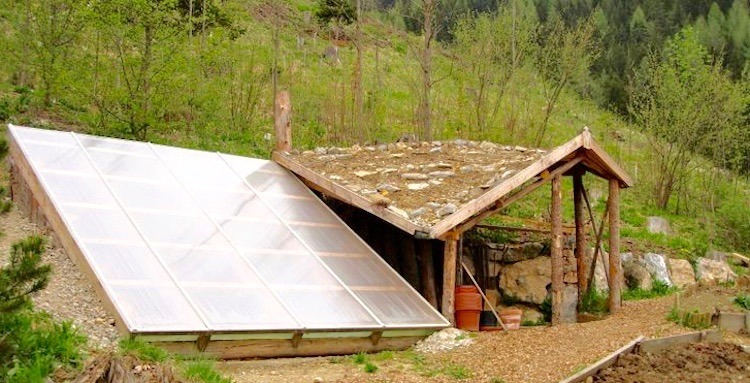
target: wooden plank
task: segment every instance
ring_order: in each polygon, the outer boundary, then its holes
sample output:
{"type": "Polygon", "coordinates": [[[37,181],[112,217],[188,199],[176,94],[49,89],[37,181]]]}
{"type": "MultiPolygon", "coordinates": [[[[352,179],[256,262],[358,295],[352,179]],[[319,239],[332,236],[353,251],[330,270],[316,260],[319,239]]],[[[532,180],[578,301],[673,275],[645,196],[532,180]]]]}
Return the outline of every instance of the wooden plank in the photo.
{"type": "Polygon", "coordinates": [[[479,285],[467,266],[461,261],[461,265],[463,269],[469,277],[474,285],[477,289],[483,299],[484,303],[488,306],[498,322],[507,334],[508,328],[504,323],[495,309],[494,305],[491,303],[485,294],[481,286],[479,285]]]}
{"type": "Polygon", "coordinates": [[[390,223],[400,229],[412,235],[418,231],[426,233],[430,231],[427,228],[417,225],[382,206],[376,204],[369,199],[333,182],[301,164],[285,154],[277,151],[272,154],[272,159],[284,167],[301,177],[305,183],[312,188],[350,205],[357,207],[370,213],[390,223]]]}
{"type": "Polygon", "coordinates": [[[584,191],[583,184],[583,173],[579,172],[573,175],[574,207],[575,233],[575,247],[574,251],[575,255],[577,268],[578,294],[578,302],[580,303],[587,291],[588,284],[586,255],[587,243],[585,225],[584,212],[585,206],[583,200],[583,195],[584,191]]]}
{"type": "Polygon", "coordinates": [[[291,104],[289,92],[285,91],[280,91],[275,97],[274,122],[276,141],[275,150],[285,152],[291,151],[292,146],[291,121],[291,104]]]}
{"type": "Polygon", "coordinates": [[[430,231],[430,236],[434,238],[439,238],[452,229],[493,204],[497,200],[519,187],[550,167],[559,162],[572,153],[583,146],[583,138],[580,134],[571,140],[555,149],[529,166],[518,172],[505,181],[486,192],[484,194],[459,208],[456,212],[434,225],[430,231]]]}
{"type": "Polygon", "coordinates": [[[557,175],[552,179],[551,198],[552,210],[551,214],[552,222],[551,268],[552,308],[552,324],[555,325],[563,323],[563,316],[562,312],[564,283],[563,259],[562,228],[562,183],[561,176],[557,175]]]}
{"type": "Polygon", "coordinates": [[[654,353],[659,352],[674,346],[690,343],[703,342],[720,342],[722,339],[721,331],[713,330],[707,331],[700,331],[668,337],[642,341],[638,346],[639,352],[654,353]]]}
{"type": "MultiPolygon", "coordinates": [[[[508,231],[515,232],[530,232],[547,234],[551,234],[551,228],[547,229],[548,228],[530,228],[513,226],[503,225],[481,224],[477,224],[472,227],[477,228],[508,231]]],[[[562,225],[563,234],[575,234],[575,227],[568,225],[562,225]]]]}
{"type": "Polygon", "coordinates": [[[745,314],[729,313],[720,313],[718,320],[718,325],[719,329],[730,331],[736,333],[746,329],[746,319],[749,317],[745,314]]]}
{"type": "Polygon", "coordinates": [[[423,290],[423,294],[425,298],[433,307],[438,308],[437,293],[433,257],[432,241],[428,240],[416,240],[416,244],[421,273],[420,274],[423,290]]]}
{"type": "Polygon", "coordinates": [[[452,232],[445,241],[443,267],[443,286],[441,310],[444,317],[449,320],[451,324],[455,324],[454,308],[455,298],[456,271],[457,259],[457,255],[458,235],[454,232],[452,232]]]}
{"type": "Polygon", "coordinates": [[[630,187],[634,185],[634,181],[624,169],[612,158],[604,150],[593,138],[589,130],[585,130],[582,134],[583,142],[583,147],[596,155],[598,162],[605,166],[609,171],[610,173],[618,178],[622,187],[630,187]]]}
{"type": "Polygon", "coordinates": [[[224,359],[266,358],[279,357],[317,356],[332,355],[346,355],[361,352],[376,352],[384,350],[402,350],[408,348],[424,337],[381,337],[375,345],[370,336],[359,338],[307,338],[303,336],[295,346],[288,340],[270,340],[266,339],[242,340],[210,341],[203,352],[198,351],[195,342],[158,342],[154,344],[165,349],[170,352],[185,356],[197,356],[224,359]]]}
{"type": "Polygon", "coordinates": [[[13,135],[9,133],[9,155],[14,165],[14,169],[19,173],[14,176],[30,190],[30,198],[35,198],[38,202],[39,208],[68,256],[87,279],[89,280],[108,313],[114,317],[117,330],[124,336],[129,336],[130,332],[124,320],[120,315],[108,294],[78,246],[63,220],[61,215],[57,210],[42,186],[41,182],[27,161],[13,135]]]}
{"type": "Polygon", "coordinates": [[[738,253],[731,253],[730,256],[740,263],[746,267],[750,267],[750,258],[747,257],[738,253]]]}
{"type": "MultiPolygon", "coordinates": [[[[554,177],[562,174],[576,165],[581,162],[581,158],[574,158],[549,173],[547,177],[542,177],[535,182],[527,186],[511,196],[506,198],[502,198],[495,202],[490,206],[454,228],[455,231],[462,233],[470,229],[487,217],[493,214],[527,195],[553,179],[554,177]]],[[[436,238],[442,238],[443,235],[436,238]]]]}
{"type": "Polygon", "coordinates": [[[399,259],[403,273],[400,273],[408,283],[417,291],[421,291],[421,279],[420,279],[415,248],[415,237],[403,235],[400,231],[398,236],[399,248],[399,259]]]}
{"type": "Polygon", "coordinates": [[[620,216],[619,197],[620,185],[618,180],[612,179],[609,183],[609,196],[608,200],[609,208],[609,221],[610,227],[609,246],[610,250],[609,255],[609,298],[608,302],[609,306],[609,310],[611,314],[617,313],[621,307],[621,291],[623,276],[620,254],[620,216]]]}
{"type": "Polygon", "coordinates": [[[632,352],[639,343],[645,339],[644,335],[638,337],[626,345],[608,355],[591,365],[577,373],[559,382],[560,383],[577,383],[586,381],[587,378],[595,375],[600,371],[612,365],[616,362],[620,355],[626,354],[632,352]]]}

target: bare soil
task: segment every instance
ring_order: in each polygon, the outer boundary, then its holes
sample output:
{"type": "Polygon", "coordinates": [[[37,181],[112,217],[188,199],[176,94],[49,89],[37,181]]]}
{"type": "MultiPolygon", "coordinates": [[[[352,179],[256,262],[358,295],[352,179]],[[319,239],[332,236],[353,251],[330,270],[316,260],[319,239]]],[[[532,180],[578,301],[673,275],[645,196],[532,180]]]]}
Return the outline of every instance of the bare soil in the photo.
{"type": "Polygon", "coordinates": [[[745,352],[742,347],[735,344],[725,343],[697,343],[677,346],[655,354],[629,354],[622,356],[614,366],[603,371],[594,378],[594,382],[605,383],[624,383],[628,382],[651,383],[670,381],[688,383],[719,382],[750,382],[750,353],[745,352]]]}
{"type": "Polygon", "coordinates": [[[745,310],[734,304],[734,300],[738,293],[750,294],[750,288],[746,287],[706,286],[699,286],[701,287],[692,288],[682,293],[679,298],[675,301],[682,311],[697,311],[703,313],[712,313],[716,311],[741,313],[745,310]]]}

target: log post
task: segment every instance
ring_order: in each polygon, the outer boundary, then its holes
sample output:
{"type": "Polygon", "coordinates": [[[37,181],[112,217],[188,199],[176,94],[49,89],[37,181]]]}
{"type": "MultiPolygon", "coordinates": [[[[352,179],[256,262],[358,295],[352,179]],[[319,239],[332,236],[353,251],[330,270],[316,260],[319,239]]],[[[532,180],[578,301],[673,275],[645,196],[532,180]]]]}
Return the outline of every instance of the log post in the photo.
{"type": "Polygon", "coordinates": [[[578,302],[581,302],[587,290],[588,278],[586,255],[587,242],[585,226],[584,211],[585,208],[583,198],[584,189],[583,186],[583,174],[579,172],[573,175],[574,205],[575,231],[575,255],[577,266],[578,296],[578,302]]]}
{"type": "Polygon", "coordinates": [[[451,322],[451,324],[455,324],[454,308],[456,277],[457,254],[458,240],[458,234],[455,232],[450,232],[446,235],[444,251],[443,283],[442,302],[441,308],[443,316],[451,322]]]}
{"type": "Polygon", "coordinates": [[[292,147],[291,126],[291,105],[289,92],[285,91],[279,91],[275,97],[274,120],[276,142],[275,151],[286,152],[290,151],[292,147]]]}
{"type": "Polygon", "coordinates": [[[420,273],[422,284],[424,297],[434,308],[438,308],[437,291],[435,281],[435,272],[434,268],[432,242],[429,240],[416,240],[417,250],[421,272],[420,273]]]}
{"type": "Polygon", "coordinates": [[[561,175],[556,175],[552,181],[552,236],[551,259],[552,308],[552,324],[554,325],[562,323],[563,290],[564,290],[563,250],[562,229],[562,194],[561,175]]]}
{"type": "Polygon", "coordinates": [[[421,282],[419,274],[416,251],[415,250],[415,243],[416,239],[412,236],[404,234],[401,230],[396,230],[399,244],[399,262],[403,271],[402,275],[417,291],[421,291],[421,282]]]}
{"type": "Polygon", "coordinates": [[[620,234],[619,229],[620,221],[619,196],[620,188],[619,181],[612,178],[609,182],[609,196],[608,200],[609,208],[609,218],[610,230],[609,245],[610,249],[609,254],[609,301],[608,299],[610,313],[615,313],[619,311],[621,306],[621,289],[623,277],[619,245],[620,247],[620,234]]]}

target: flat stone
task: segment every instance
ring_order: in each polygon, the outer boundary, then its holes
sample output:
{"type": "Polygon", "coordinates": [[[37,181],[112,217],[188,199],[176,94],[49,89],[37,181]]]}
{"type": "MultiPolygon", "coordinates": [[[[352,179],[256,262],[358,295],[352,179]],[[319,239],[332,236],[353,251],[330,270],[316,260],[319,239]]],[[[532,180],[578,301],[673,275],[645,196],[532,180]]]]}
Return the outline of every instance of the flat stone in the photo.
{"type": "Polygon", "coordinates": [[[438,203],[434,202],[428,202],[424,205],[427,207],[433,210],[440,208],[442,205],[438,203]]]}
{"type": "Polygon", "coordinates": [[[377,174],[378,174],[378,172],[372,171],[356,171],[352,173],[358,177],[362,178],[377,174]]]}
{"type": "Polygon", "coordinates": [[[671,273],[671,278],[675,286],[682,288],[696,284],[695,273],[692,266],[688,260],[682,259],[677,259],[669,258],[668,263],[671,273]]]}
{"type": "Polygon", "coordinates": [[[429,177],[427,175],[420,173],[405,173],[401,175],[402,178],[406,180],[427,180],[429,177]]]}
{"type": "Polygon", "coordinates": [[[424,207],[420,207],[420,208],[414,210],[408,213],[409,214],[409,218],[413,219],[421,216],[425,214],[428,210],[428,209],[424,207]]]}
{"type": "Polygon", "coordinates": [[[434,171],[427,174],[431,177],[442,178],[446,178],[455,176],[455,172],[451,171],[434,171]]]}
{"type": "Polygon", "coordinates": [[[327,154],[327,149],[323,147],[318,147],[314,149],[314,153],[318,155],[322,155],[327,154]]]}
{"type": "Polygon", "coordinates": [[[491,151],[497,149],[498,147],[498,145],[487,141],[482,141],[479,145],[479,147],[483,150],[487,151],[491,151]]]}
{"type": "Polygon", "coordinates": [[[390,205],[387,209],[393,212],[403,218],[408,219],[409,219],[409,214],[405,211],[392,205],[390,205]]]}
{"type": "Polygon", "coordinates": [[[407,164],[403,166],[403,169],[408,172],[411,171],[415,170],[417,168],[412,164],[407,164]]]}
{"type": "Polygon", "coordinates": [[[513,171],[509,170],[507,171],[506,171],[501,175],[501,179],[504,179],[513,173],[513,171]]]}
{"type": "Polygon", "coordinates": [[[376,185],[376,189],[379,191],[386,191],[391,193],[396,192],[401,190],[401,189],[394,185],[386,183],[376,185]]]}
{"type": "Polygon", "coordinates": [[[436,211],[436,215],[441,218],[448,215],[455,213],[457,211],[457,207],[456,205],[451,203],[448,203],[443,205],[436,211]]]}
{"type": "Polygon", "coordinates": [[[377,145],[376,149],[382,151],[384,151],[388,149],[388,146],[385,144],[379,144],[381,145],[377,145]]]}
{"type": "Polygon", "coordinates": [[[466,165],[460,167],[459,170],[461,172],[467,173],[468,172],[472,172],[476,170],[476,167],[473,165],[466,165]]]}
{"type": "Polygon", "coordinates": [[[422,190],[430,186],[430,184],[428,183],[411,183],[407,185],[408,190],[416,191],[418,190],[422,190]]]}
{"type": "Polygon", "coordinates": [[[406,155],[403,153],[394,153],[389,155],[390,158],[402,158],[406,155]]]}
{"type": "Polygon", "coordinates": [[[440,153],[442,152],[442,148],[440,147],[434,147],[429,150],[430,153],[440,153]]]}
{"type": "Polygon", "coordinates": [[[332,180],[338,181],[342,180],[342,177],[338,175],[331,175],[328,177],[332,180]]]}
{"type": "Polygon", "coordinates": [[[380,169],[375,169],[382,174],[387,174],[391,173],[398,172],[398,169],[396,168],[378,168],[380,169]]]}
{"type": "Polygon", "coordinates": [[[434,179],[430,179],[428,182],[429,184],[434,185],[438,185],[442,184],[442,182],[438,180],[434,179]]]}
{"type": "Polygon", "coordinates": [[[515,151],[522,152],[526,152],[528,149],[524,147],[520,146],[516,146],[513,148],[515,151]]]}
{"type": "Polygon", "coordinates": [[[306,150],[301,153],[301,154],[305,156],[307,156],[314,155],[315,153],[314,151],[310,150],[306,150]]]}

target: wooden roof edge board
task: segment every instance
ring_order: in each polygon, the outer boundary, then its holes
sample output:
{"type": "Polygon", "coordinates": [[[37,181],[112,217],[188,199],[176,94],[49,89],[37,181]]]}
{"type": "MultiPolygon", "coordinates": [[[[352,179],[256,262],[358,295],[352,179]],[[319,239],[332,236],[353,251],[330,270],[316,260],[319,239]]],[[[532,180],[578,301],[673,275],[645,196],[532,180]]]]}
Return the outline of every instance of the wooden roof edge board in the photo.
{"type": "Polygon", "coordinates": [[[590,152],[595,154],[599,159],[621,183],[621,187],[624,188],[630,187],[634,185],[634,181],[628,173],[596,142],[592,138],[589,149],[587,148],[590,152]]]}
{"type": "Polygon", "coordinates": [[[272,155],[272,159],[285,168],[291,171],[307,182],[304,183],[315,189],[336,199],[364,210],[390,223],[402,230],[412,235],[422,232],[426,234],[429,230],[414,223],[383,207],[377,205],[370,200],[346,188],[335,183],[320,175],[291,158],[283,152],[274,151],[272,155]]]}
{"type": "Polygon", "coordinates": [[[459,210],[434,225],[430,231],[430,238],[439,238],[458,225],[469,219],[488,206],[537,175],[565,158],[583,146],[586,131],[553,150],[546,155],[514,175],[505,181],[494,187],[482,195],[458,209],[459,210]]]}

